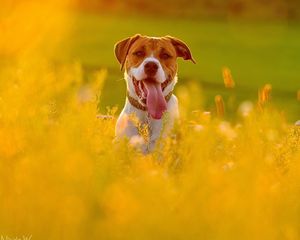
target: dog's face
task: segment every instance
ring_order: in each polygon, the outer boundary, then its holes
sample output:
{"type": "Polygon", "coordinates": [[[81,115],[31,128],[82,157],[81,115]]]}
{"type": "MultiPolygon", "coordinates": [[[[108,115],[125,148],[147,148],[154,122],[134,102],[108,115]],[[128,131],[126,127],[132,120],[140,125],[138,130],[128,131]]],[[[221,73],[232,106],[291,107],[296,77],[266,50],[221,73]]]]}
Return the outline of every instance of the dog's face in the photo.
{"type": "Polygon", "coordinates": [[[186,60],[190,60],[194,62],[190,51],[186,44],[178,39],[169,36],[163,37],[152,37],[137,35],[123,40],[115,44],[115,54],[118,60],[121,65],[121,69],[125,68],[125,72],[129,77],[127,81],[128,90],[133,96],[137,96],[140,101],[145,100],[147,106],[150,114],[153,118],[160,119],[164,110],[166,109],[166,102],[163,97],[168,93],[166,84],[164,84],[168,79],[172,81],[175,77],[177,72],[177,58],[181,57],[186,60]]]}

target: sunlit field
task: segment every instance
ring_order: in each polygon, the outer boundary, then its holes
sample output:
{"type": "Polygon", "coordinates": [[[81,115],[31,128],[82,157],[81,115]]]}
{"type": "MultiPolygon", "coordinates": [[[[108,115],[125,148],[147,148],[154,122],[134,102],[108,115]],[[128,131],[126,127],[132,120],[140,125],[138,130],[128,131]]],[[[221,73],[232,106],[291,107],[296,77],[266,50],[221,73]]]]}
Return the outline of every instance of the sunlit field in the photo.
{"type": "Polygon", "coordinates": [[[203,90],[203,105],[211,111],[214,95],[222,93],[226,100],[230,97],[223,87],[222,69],[225,65],[230,68],[236,81],[235,96],[239,102],[250,100],[255,101],[257,97],[257,89],[263,87],[264,84],[271,84],[273,89],[273,102],[279,110],[284,110],[288,119],[292,121],[299,116],[300,110],[299,102],[296,101],[296,92],[300,87],[299,74],[300,54],[300,24],[292,22],[250,22],[245,20],[237,21],[214,21],[173,18],[125,17],[100,16],[93,14],[78,14],[75,18],[75,23],[72,27],[71,41],[66,43],[71,49],[69,59],[79,59],[86,72],[103,67],[108,69],[109,73],[102,98],[101,108],[105,110],[106,105],[117,105],[121,108],[124,100],[125,84],[113,53],[112,43],[129,36],[133,35],[137,32],[153,36],[173,35],[185,40],[189,45],[198,65],[189,64],[179,60],[179,85],[184,84],[189,81],[196,81],[203,90]]]}
{"type": "Polygon", "coordinates": [[[66,10],[69,3],[59,1],[40,4],[34,1],[29,3],[21,2],[14,5],[6,4],[0,11],[0,223],[0,239],[37,239],[150,239],[268,239],[300,239],[300,127],[294,124],[299,118],[300,93],[299,76],[300,25],[296,23],[225,23],[210,21],[156,19],[153,26],[149,18],[131,17],[124,21],[118,16],[99,16],[89,13],[75,13],[66,10]],[[116,142],[114,138],[114,125],[125,100],[125,86],[118,64],[113,55],[114,42],[137,32],[153,35],[175,35],[188,42],[198,64],[194,65],[179,60],[179,83],[175,89],[180,105],[180,119],[169,138],[161,139],[154,153],[143,155],[126,141],[116,142]]]}

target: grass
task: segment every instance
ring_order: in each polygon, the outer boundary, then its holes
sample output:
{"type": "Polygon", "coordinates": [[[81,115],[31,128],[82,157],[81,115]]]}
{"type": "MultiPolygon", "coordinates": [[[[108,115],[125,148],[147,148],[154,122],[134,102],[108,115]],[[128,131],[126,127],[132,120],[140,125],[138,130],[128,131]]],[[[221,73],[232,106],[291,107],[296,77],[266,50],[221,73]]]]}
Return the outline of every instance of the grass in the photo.
{"type": "MultiPolygon", "coordinates": [[[[19,238],[25,236],[37,239],[208,239],[299,239],[300,206],[299,201],[300,141],[300,128],[290,124],[269,100],[271,88],[267,84],[260,93],[260,101],[240,108],[238,112],[230,105],[240,105],[238,95],[241,88],[226,89],[218,83],[216,89],[211,87],[211,92],[224,93],[226,98],[217,97],[217,109],[213,106],[210,114],[205,111],[206,84],[200,85],[202,73],[218,75],[222,83],[221,65],[214,66],[215,62],[206,61],[198,65],[215,67],[221,73],[216,73],[188,64],[181,64],[184,83],[177,87],[177,93],[180,103],[181,120],[174,130],[174,135],[164,139],[154,153],[147,155],[140,154],[126,140],[114,144],[114,127],[117,115],[117,108],[110,108],[100,113],[109,114],[110,118],[97,117],[99,101],[113,103],[120,100],[124,83],[111,80],[120,75],[114,69],[118,68],[111,54],[111,43],[125,35],[126,29],[119,26],[119,33],[115,27],[121,20],[112,18],[105,22],[96,16],[84,16],[76,26],[77,30],[68,35],[70,19],[57,5],[49,6],[45,3],[42,7],[49,11],[35,11],[36,7],[19,8],[6,29],[16,30],[11,26],[27,24],[28,28],[19,39],[13,34],[0,42],[0,49],[7,51],[0,62],[0,238],[19,238]],[[67,45],[72,45],[71,51],[79,61],[70,63],[64,51],[67,45]],[[24,45],[24,39],[30,39],[33,33],[40,34],[34,43],[24,45]],[[97,53],[91,42],[98,46],[100,42],[107,43],[97,53]],[[229,110],[235,115],[233,121],[226,118],[229,110]],[[99,35],[92,36],[95,26],[99,26],[99,35]],[[87,66],[96,66],[96,70],[87,66]]],[[[237,85],[242,84],[234,73],[247,74],[237,67],[226,63],[224,55],[223,60],[231,69],[237,85]]],[[[292,83],[287,83],[287,91],[297,91],[292,83]]],[[[134,20],[128,20],[127,26],[134,30],[134,20]]],[[[253,82],[248,91],[259,91],[253,82]]],[[[272,83],[276,92],[276,83],[271,77],[266,79],[272,83]]],[[[183,36],[194,47],[197,42],[183,36]]],[[[172,23],[167,21],[164,26],[172,27],[172,23]]],[[[195,57],[202,50],[195,48],[195,57]]],[[[178,26],[186,26],[188,22],[184,21],[178,26]]],[[[204,24],[207,31],[211,31],[209,25],[204,24]]],[[[264,83],[256,80],[258,86],[264,83]]],[[[222,23],[209,23],[216,26],[222,23]]],[[[213,43],[210,48],[213,53],[213,43]]]]}
{"type": "Polygon", "coordinates": [[[164,18],[160,19],[129,17],[115,17],[79,14],[76,18],[74,26],[71,45],[71,56],[81,61],[85,67],[96,68],[103,67],[109,69],[109,80],[104,92],[102,108],[108,105],[116,105],[122,106],[125,91],[125,87],[119,67],[113,53],[113,44],[121,39],[132,35],[138,32],[144,34],[158,36],[167,34],[177,36],[187,42],[190,47],[197,62],[197,65],[179,60],[179,84],[184,84],[190,80],[194,80],[201,84],[205,93],[205,108],[211,109],[214,96],[222,92],[223,87],[221,69],[225,66],[229,67],[237,84],[236,98],[240,101],[248,99],[256,100],[257,89],[268,83],[273,87],[274,103],[281,109],[285,110],[289,120],[293,121],[298,117],[299,105],[296,100],[296,92],[300,87],[298,78],[299,74],[298,66],[300,62],[300,45],[298,40],[300,36],[300,25],[284,22],[240,22],[232,21],[222,22],[198,20],[172,19],[164,18]]]}

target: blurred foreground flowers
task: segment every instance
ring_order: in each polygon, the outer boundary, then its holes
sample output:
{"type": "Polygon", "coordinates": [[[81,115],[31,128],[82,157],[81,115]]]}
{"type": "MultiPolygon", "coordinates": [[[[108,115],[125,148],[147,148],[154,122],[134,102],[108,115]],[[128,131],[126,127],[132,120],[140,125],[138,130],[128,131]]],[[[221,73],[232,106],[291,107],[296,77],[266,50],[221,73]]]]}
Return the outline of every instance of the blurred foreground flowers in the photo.
{"type": "MultiPolygon", "coordinates": [[[[175,131],[176,138],[163,139],[163,147],[150,155],[144,156],[132,149],[127,142],[117,145],[113,144],[115,109],[110,109],[107,114],[112,117],[97,117],[98,96],[105,79],[106,71],[95,72],[90,82],[83,81],[83,71],[79,63],[61,66],[54,66],[40,59],[27,60],[1,67],[0,102],[0,177],[0,233],[9,236],[32,234],[32,239],[82,239],[87,237],[91,239],[174,239],[249,239],[299,239],[299,173],[300,169],[299,128],[290,126],[274,110],[256,111],[247,107],[240,122],[234,124],[220,119],[200,110],[191,116],[186,113],[175,131]]],[[[179,96],[187,96],[179,92],[179,96]]]]}

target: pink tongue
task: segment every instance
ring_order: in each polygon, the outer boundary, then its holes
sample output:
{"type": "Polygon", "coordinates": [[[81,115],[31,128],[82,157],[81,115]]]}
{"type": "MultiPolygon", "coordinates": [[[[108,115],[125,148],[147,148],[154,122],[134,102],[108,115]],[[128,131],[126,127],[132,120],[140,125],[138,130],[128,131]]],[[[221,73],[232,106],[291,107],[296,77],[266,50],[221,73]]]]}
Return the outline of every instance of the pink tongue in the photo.
{"type": "Polygon", "coordinates": [[[144,81],[147,91],[147,98],[146,102],[149,114],[150,114],[152,118],[157,119],[161,119],[164,111],[166,111],[167,107],[167,104],[162,92],[161,85],[161,84],[156,82],[153,80],[146,80],[144,81]]]}

